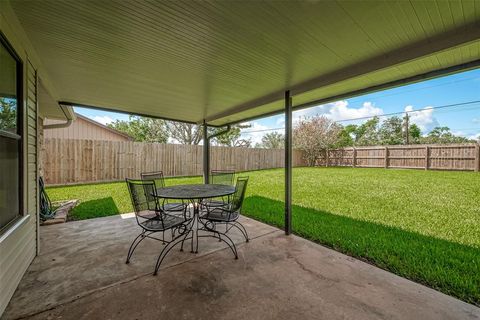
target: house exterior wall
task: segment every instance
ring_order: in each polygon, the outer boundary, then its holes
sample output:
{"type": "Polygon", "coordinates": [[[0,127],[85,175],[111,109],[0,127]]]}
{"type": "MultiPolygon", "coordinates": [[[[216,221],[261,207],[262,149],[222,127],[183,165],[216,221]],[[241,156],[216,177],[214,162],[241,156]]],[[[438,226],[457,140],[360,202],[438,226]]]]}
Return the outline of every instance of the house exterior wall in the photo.
{"type": "Polygon", "coordinates": [[[23,152],[23,209],[22,216],[11,226],[0,233],[0,316],[1,316],[25,272],[37,253],[38,247],[38,222],[37,157],[37,145],[38,141],[37,130],[37,64],[30,59],[34,59],[34,53],[29,49],[30,47],[15,16],[11,13],[11,9],[4,1],[0,1],[0,30],[21,58],[23,65],[23,130],[22,134],[23,152]]]}
{"type": "MultiPolygon", "coordinates": [[[[130,139],[123,135],[119,134],[100,125],[95,124],[78,116],[74,121],[73,121],[71,125],[65,128],[49,129],[45,130],[44,135],[45,139],[51,138],[64,139],[77,139],[96,140],[119,141],[129,141],[130,139]]],[[[54,120],[46,119],[44,123],[46,125],[58,123],[63,122],[54,120]]]]}

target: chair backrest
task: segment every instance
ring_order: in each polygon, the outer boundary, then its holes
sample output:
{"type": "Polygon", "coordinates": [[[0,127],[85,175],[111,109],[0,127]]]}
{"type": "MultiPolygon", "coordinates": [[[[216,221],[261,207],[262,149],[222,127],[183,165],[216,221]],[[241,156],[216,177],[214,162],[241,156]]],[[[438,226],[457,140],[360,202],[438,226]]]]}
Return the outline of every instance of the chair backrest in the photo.
{"type": "Polygon", "coordinates": [[[247,185],[248,183],[249,177],[245,176],[246,177],[238,177],[237,179],[236,186],[236,190],[232,197],[231,206],[230,210],[233,212],[238,211],[240,212],[242,207],[246,192],[247,185]]]}
{"type": "Polygon", "coordinates": [[[126,181],[129,191],[133,207],[137,218],[137,223],[139,217],[144,218],[151,218],[153,213],[157,216],[159,212],[159,208],[157,200],[155,196],[156,192],[156,186],[154,180],[140,180],[126,179],[126,181]]]}
{"type": "Polygon", "coordinates": [[[233,185],[234,181],[235,171],[233,170],[211,170],[210,179],[209,183],[212,184],[233,185]]]}
{"type": "Polygon", "coordinates": [[[165,183],[164,176],[162,171],[158,171],[154,172],[144,172],[140,174],[142,180],[153,180],[155,183],[157,188],[161,188],[165,187],[165,183]]]}

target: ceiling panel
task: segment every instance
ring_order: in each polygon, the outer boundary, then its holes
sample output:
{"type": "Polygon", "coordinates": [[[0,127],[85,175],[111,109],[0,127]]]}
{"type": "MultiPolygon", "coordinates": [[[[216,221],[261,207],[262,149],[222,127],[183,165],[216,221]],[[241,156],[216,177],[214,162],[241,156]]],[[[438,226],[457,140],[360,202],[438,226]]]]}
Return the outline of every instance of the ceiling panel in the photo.
{"type": "Polygon", "coordinates": [[[399,1],[395,2],[351,1],[262,1],[175,1],[156,2],[144,1],[11,1],[12,6],[42,61],[50,79],[62,101],[192,122],[201,122],[204,118],[217,125],[282,109],[283,90],[293,89],[296,104],[341,94],[479,59],[478,45],[470,46],[479,39],[479,10],[470,2],[433,2],[399,1]]]}

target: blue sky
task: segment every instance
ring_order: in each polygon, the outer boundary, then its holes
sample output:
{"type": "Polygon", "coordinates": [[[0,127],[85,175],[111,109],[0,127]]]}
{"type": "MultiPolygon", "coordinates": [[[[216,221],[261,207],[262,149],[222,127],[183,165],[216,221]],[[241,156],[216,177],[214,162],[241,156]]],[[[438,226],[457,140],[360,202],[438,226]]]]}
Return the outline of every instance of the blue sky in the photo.
{"type": "MultiPolygon", "coordinates": [[[[364,121],[345,121],[345,120],[411,110],[421,110],[418,112],[410,113],[411,121],[418,124],[425,135],[435,126],[447,126],[456,134],[472,138],[480,138],[480,102],[462,106],[434,109],[435,107],[480,100],[480,69],[470,71],[384,91],[378,92],[294,112],[294,122],[301,117],[323,114],[334,120],[340,120],[342,124],[357,123],[364,121]]],[[[244,129],[243,137],[252,139],[254,143],[259,142],[264,134],[274,129],[283,127],[283,114],[250,122],[251,128],[244,129]]],[[[107,123],[118,119],[123,120],[128,120],[128,115],[117,113],[75,107],[75,111],[102,123],[107,123]]],[[[279,132],[283,132],[280,128],[279,132]]]]}

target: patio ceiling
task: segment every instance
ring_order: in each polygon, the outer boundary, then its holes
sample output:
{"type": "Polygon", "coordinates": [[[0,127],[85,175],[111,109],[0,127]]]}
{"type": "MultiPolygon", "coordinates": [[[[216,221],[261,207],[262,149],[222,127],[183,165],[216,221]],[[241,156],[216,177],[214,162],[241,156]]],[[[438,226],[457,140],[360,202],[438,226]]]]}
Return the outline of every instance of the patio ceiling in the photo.
{"type": "Polygon", "coordinates": [[[210,124],[220,125],[283,110],[283,91],[292,90],[294,107],[314,100],[327,101],[386,86],[400,85],[402,79],[413,81],[441,74],[440,70],[461,66],[456,69],[476,67],[480,56],[480,5],[474,1],[428,2],[403,1],[391,2],[342,1],[266,2],[197,1],[161,2],[131,1],[12,1],[11,5],[39,56],[58,95],[58,100],[70,104],[84,105],[191,122],[200,122],[205,118],[210,124]]]}

